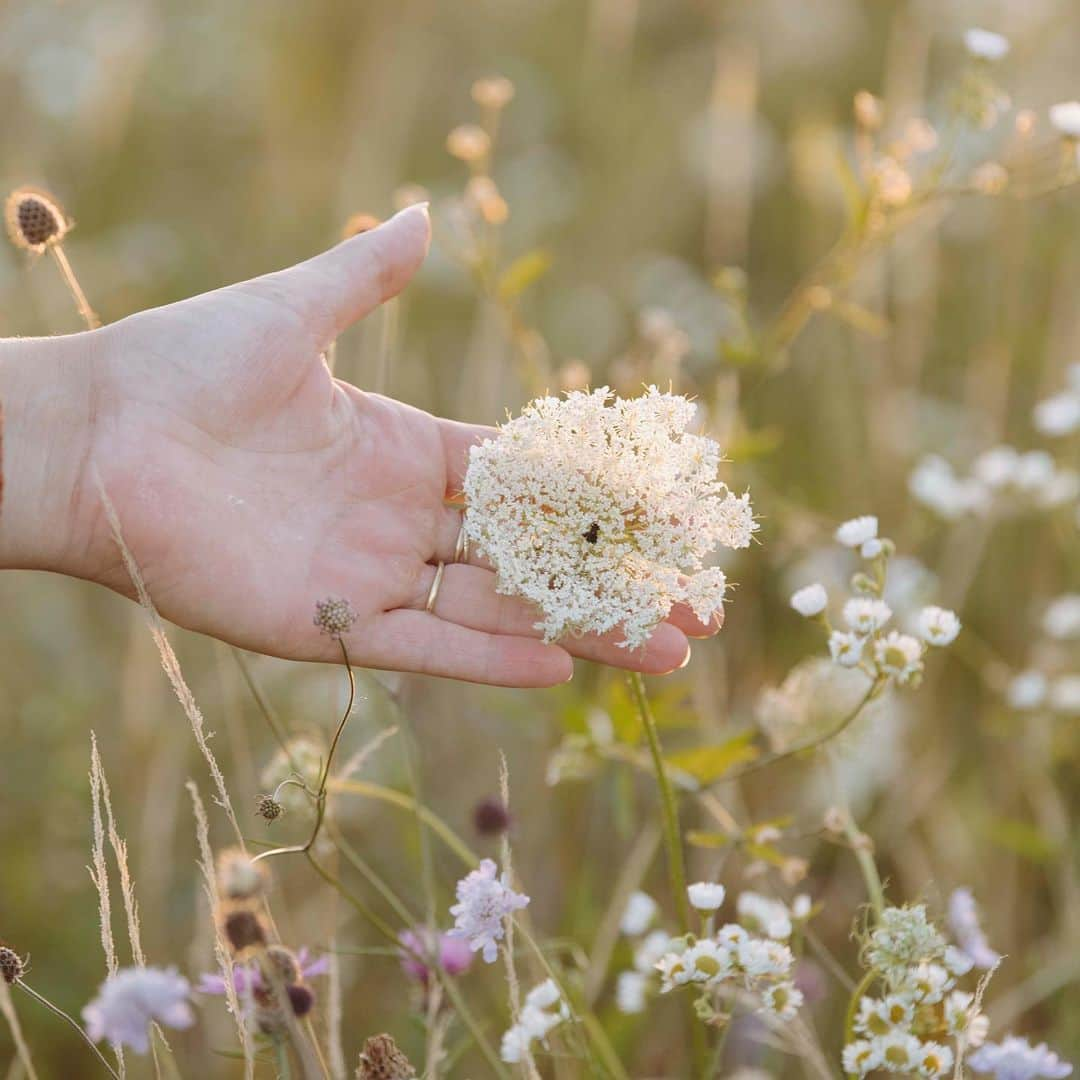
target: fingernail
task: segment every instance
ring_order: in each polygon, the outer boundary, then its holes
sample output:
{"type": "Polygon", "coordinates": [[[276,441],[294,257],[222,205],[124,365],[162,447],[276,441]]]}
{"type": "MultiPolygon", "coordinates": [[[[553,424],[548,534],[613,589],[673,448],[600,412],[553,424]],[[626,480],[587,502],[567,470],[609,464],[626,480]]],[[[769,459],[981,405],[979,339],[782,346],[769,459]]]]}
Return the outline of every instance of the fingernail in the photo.
{"type": "Polygon", "coordinates": [[[688,645],[685,657],[678,666],[679,671],[684,668],[690,663],[692,655],[692,648],[688,645]]]}

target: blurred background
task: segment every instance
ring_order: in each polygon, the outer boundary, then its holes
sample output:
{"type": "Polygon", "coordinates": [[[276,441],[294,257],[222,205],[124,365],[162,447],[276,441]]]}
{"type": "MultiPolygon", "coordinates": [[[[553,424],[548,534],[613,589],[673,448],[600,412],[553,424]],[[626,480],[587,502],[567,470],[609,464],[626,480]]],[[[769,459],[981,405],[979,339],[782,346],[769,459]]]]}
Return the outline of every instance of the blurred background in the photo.
{"type": "MultiPolygon", "coordinates": [[[[900,614],[925,601],[957,608],[966,628],[954,649],[931,657],[923,689],[884,700],[846,739],[839,770],[895,900],[923,900],[939,912],[954,886],[973,888],[992,944],[1008,956],[987,998],[995,1026],[1047,1040],[1067,1058],[1080,1056],[1080,851],[1074,826],[1080,797],[1078,705],[1021,711],[1010,680],[1028,668],[1054,678],[1078,670],[1077,638],[1043,626],[1053,598],[1080,590],[1076,498],[999,497],[987,513],[939,513],[909,490],[913,469],[934,453],[961,477],[996,443],[1051,451],[1059,471],[1078,466],[1077,435],[1051,438],[1032,422],[1033,407],[1061,389],[1080,352],[1080,201],[1045,109],[1080,94],[1080,8],[1071,0],[713,0],[494,0],[380,3],[8,2],[0,8],[1,181],[50,189],[78,223],[65,248],[93,305],[106,321],[292,263],[336,241],[352,213],[386,217],[423,187],[433,202],[435,248],[407,295],[338,342],[337,374],[441,414],[492,423],[539,391],[608,383],[627,393],[652,380],[698,396],[704,425],[729,451],[725,481],[752,491],[762,541],[726,566],[737,585],[720,638],[696,644],[690,667],[652,688],[673,751],[762,728],[774,746],[836,714],[845,688],[805,659],[824,652],[818,634],[786,606],[790,590],[811,580],[841,583],[854,567],[830,541],[839,520],[874,512],[899,548],[892,601],[900,614]],[[517,91],[500,117],[491,174],[510,213],[475,207],[462,198],[470,169],[447,150],[447,133],[482,116],[469,91],[478,77],[508,77],[517,91]],[[961,42],[971,25],[1008,34],[1013,48],[984,86],[961,42]],[[916,192],[865,201],[867,186],[897,179],[889,158],[916,192]],[[969,177],[985,161],[1006,162],[1005,191],[969,177]],[[857,92],[873,92],[874,115],[852,116],[857,92]],[[971,123],[962,105],[977,91],[984,111],[971,123]]],[[[10,572],[0,576],[0,937],[32,957],[31,984],[76,1013],[104,978],[96,899],[89,877],[89,732],[95,730],[133,867],[150,962],[209,971],[211,933],[198,873],[187,777],[211,797],[206,771],[137,608],[83,583],[10,572]]],[[[496,854],[498,841],[475,830],[474,806],[497,793],[498,750],[509,760],[514,856],[536,931],[578,957],[630,887],[665,895],[650,776],[596,752],[606,717],[625,732],[629,706],[621,676],[582,665],[568,688],[535,694],[365,674],[347,753],[393,723],[403,729],[369,757],[358,777],[394,789],[410,786],[401,741],[412,732],[424,800],[478,854],[496,854]]],[[[850,929],[863,892],[852,854],[821,836],[822,815],[836,798],[820,759],[793,760],[715,794],[740,829],[783,817],[772,863],[739,844],[691,851],[691,879],[718,873],[730,890],[808,891],[825,905],[815,931],[851,974],[857,969],[850,929]]],[[[339,952],[348,1062],[366,1036],[385,1029],[417,1054],[416,986],[304,864],[277,864],[274,908],[287,941],[339,952]]],[[[221,644],[176,630],[172,635],[245,825],[256,842],[302,835],[301,813],[267,828],[253,810],[277,747],[234,652],[221,644]]],[[[348,841],[419,911],[425,907],[414,819],[391,802],[342,793],[333,812],[348,841]]],[[[246,657],[247,670],[284,728],[324,746],[344,699],[341,671],[246,657]]],[[[678,1005],[661,1000],[642,1018],[615,1012],[611,978],[629,959],[619,942],[606,980],[593,973],[598,1009],[635,1076],[686,1076],[678,1005]]],[[[73,333],[79,320],[53,264],[0,248],[0,335],[73,333]]],[[[211,1000],[197,1029],[172,1036],[192,1076],[240,1076],[223,1008],[211,1000]]],[[[43,1076],[89,1075],[89,1058],[64,1028],[20,995],[19,1009],[43,1076]]],[[[846,994],[810,959],[804,979],[821,985],[808,1009],[835,1054],[846,994]]],[[[493,1039],[506,1024],[501,972],[476,970],[462,983],[493,1039]]],[[[736,1038],[727,1065],[795,1075],[797,1064],[736,1038]]],[[[443,924],[461,862],[437,845],[434,865],[443,924]]],[[[689,803],[684,823],[716,830],[717,821],[689,803]]],[[[226,821],[211,803],[213,842],[228,843],[226,821]]],[[[467,1051],[452,1075],[487,1075],[467,1051]]],[[[0,1071],[14,1054],[0,1031],[0,1071]]]]}

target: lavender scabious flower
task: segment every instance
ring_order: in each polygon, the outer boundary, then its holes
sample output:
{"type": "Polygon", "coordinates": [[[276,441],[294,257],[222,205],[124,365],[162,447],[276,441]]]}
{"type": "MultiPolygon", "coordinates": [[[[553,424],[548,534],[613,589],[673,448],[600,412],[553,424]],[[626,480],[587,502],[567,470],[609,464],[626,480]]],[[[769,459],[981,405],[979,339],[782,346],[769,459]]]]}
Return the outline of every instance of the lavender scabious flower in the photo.
{"type": "Polygon", "coordinates": [[[451,933],[438,933],[425,926],[412,930],[403,931],[398,935],[402,945],[400,956],[402,968],[408,976],[426,986],[430,977],[430,958],[437,950],[438,956],[438,966],[448,975],[455,976],[464,973],[471,966],[472,952],[467,942],[451,933]]]}
{"type": "Polygon", "coordinates": [[[1063,1061],[1043,1043],[1033,1046],[1024,1038],[1009,1035],[999,1043],[988,1042],[968,1057],[967,1064],[976,1072],[993,1074],[996,1080],[1034,1080],[1041,1077],[1051,1080],[1061,1080],[1072,1073],[1073,1067],[1070,1063],[1063,1061]]]}
{"type": "Polygon", "coordinates": [[[128,1046],[138,1053],[146,1053],[149,1049],[149,1026],[154,1021],[180,1030],[192,1026],[195,1018],[188,1001],[190,984],[172,968],[166,969],[133,967],[120,970],[103,983],[96,998],[84,1008],[82,1014],[90,1038],[96,1042],[106,1039],[115,1046],[128,1046]]]}
{"type": "Polygon", "coordinates": [[[966,888],[957,888],[950,896],[948,908],[948,922],[958,946],[968,957],[976,968],[988,970],[994,967],[1001,959],[1001,955],[991,948],[979,922],[975,900],[970,890],[966,888]]]}
{"type": "Polygon", "coordinates": [[[456,892],[458,903],[450,908],[450,914],[455,917],[455,926],[450,934],[467,939],[471,951],[482,951],[484,962],[491,963],[497,959],[498,943],[504,936],[503,920],[529,903],[529,897],[515,892],[509,886],[504,876],[497,877],[497,866],[493,860],[485,858],[477,869],[458,882],[456,892]]]}

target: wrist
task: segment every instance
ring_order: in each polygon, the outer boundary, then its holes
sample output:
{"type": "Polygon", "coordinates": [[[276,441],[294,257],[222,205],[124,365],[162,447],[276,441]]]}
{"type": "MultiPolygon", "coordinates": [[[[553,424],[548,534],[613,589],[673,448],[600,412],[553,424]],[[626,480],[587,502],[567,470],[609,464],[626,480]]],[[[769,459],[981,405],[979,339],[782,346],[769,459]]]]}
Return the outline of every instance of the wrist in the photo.
{"type": "Polygon", "coordinates": [[[3,410],[0,468],[4,488],[0,500],[0,568],[22,568],[55,571],[84,577],[91,576],[93,523],[98,517],[92,483],[88,483],[103,332],[98,331],[62,337],[0,340],[0,406],[3,410]]]}

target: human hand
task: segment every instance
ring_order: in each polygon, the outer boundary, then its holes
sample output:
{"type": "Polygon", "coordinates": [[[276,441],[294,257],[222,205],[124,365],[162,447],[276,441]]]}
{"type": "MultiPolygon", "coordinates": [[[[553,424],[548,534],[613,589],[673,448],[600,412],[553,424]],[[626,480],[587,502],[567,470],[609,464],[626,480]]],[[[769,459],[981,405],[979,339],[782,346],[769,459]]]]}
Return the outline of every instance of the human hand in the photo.
{"type": "Polygon", "coordinates": [[[524,602],[495,594],[493,572],[477,560],[453,563],[461,513],[443,500],[460,490],[470,445],[491,430],[445,420],[333,378],[321,355],[338,334],[403,288],[424,259],[430,234],[426,208],[413,207],[371,231],[288,269],[133,316],[95,332],[56,340],[64,379],[74,387],[73,415],[86,417],[87,435],[57,459],[75,458],[65,510],[64,540],[34,559],[3,563],[40,566],[86,577],[130,595],[132,587],[106,523],[94,477],[100,477],[158,610],[171,621],[254,651],[301,660],[339,660],[339,646],[312,624],[316,602],[332,595],[348,599],[358,617],[345,639],[352,660],[361,666],[412,671],[509,686],[549,686],[571,678],[571,655],[652,673],[670,672],[689,657],[688,635],[715,633],[681,608],[636,652],[619,648],[613,636],[543,644],[533,627],[538,615],[524,602]],[[424,608],[439,560],[448,564],[432,613],[424,608]]]}

